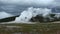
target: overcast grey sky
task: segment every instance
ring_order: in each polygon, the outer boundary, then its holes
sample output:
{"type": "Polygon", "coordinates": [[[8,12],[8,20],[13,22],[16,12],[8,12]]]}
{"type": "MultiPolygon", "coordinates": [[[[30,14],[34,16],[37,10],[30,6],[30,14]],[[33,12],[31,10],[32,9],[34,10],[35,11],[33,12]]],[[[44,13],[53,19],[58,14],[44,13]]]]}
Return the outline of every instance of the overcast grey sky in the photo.
{"type": "Polygon", "coordinates": [[[20,14],[23,10],[27,9],[24,7],[39,7],[44,6],[44,7],[48,6],[49,8],[53,7],[60,6],[60,0],[0,0],[0,7],[0,12],[2,10],[3,11],[14,14],[20,14]],[[3,5],[1,5],[1,4],[5,4],[3,5]]]}
{"type": "Polygon", "coordinates": [[[0,0],[1,3],[9,4],[13,4],[24,5],[38,5],[36,6],[40,5],[39,6],[41,5],[44,6],[42,5],[46,6],[50,6],[48,5],[55,6],[60,6],[59,2],[60,4],[60,0],[0,0]]]}

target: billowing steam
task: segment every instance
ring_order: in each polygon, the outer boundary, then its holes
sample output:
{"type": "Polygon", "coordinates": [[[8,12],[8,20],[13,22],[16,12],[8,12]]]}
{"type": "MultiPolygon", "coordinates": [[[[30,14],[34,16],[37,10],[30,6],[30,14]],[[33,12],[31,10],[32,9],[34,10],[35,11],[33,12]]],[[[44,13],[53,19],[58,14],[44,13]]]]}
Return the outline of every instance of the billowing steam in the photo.
{"type": "Polygon", "coordinates": [[[19,17],[17,17],[15,21],[18,22],[29,22],[29,21],[32,17],[36,17],[38,15],[42,15],[44,17],[48,17],[49,15],[50,13],[51,15],[51,9],[45,8],[35,8],[31,7],[27,9],[28,10],[23,11],[19,17]]]}

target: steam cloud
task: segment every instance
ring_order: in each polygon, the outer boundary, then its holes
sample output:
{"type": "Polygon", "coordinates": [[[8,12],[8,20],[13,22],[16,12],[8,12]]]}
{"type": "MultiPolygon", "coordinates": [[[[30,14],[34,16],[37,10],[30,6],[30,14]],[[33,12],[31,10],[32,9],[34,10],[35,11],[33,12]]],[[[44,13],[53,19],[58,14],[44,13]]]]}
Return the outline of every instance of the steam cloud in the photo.
{"type": "Polygon", "coordinates": [[[32,17],[36,17],[37,15],[41,15],[41,13],[43,17],[48,17],[49,14],[51,14],[51,9],[45,8],[35,8],[31,7],[27,9],[28,10],[23,11],[19,17],[17,17],[15,21],[18,22],[29,22],[29,21],[32,17]]]}

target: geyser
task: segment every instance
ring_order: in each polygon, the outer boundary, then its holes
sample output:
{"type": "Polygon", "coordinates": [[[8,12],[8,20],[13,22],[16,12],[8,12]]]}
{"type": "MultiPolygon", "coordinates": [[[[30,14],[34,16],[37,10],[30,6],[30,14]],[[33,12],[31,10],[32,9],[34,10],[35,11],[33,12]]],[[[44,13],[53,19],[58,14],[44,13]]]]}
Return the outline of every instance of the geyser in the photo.
{"type": "Polygon", "coordinates": [[[17,17],[15,21],[18,22],[29,22],[29,21],[32,17],[36,17],[37,15],[41,15],[45,18],[50,16],[48,15],[51,14],[51,9],[45,8],[35,8],[32,7],[28,8],[28,9],[23,11],[19,17],[17,17]]]}

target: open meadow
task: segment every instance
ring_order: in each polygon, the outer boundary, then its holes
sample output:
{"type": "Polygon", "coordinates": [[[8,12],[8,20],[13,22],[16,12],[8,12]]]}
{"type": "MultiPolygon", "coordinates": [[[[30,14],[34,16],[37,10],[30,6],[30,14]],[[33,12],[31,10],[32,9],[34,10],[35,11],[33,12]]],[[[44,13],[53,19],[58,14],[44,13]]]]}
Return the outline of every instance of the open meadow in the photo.
{"type": "Polygon", "coordinates": [[[0,24],[0,34],[59,34],[60,30],[60,23],[59,22],[57,23],[41,23],[29,24],[23,23],[25,24],[21,23],[16,23],[4,24],[0,24]]]}

